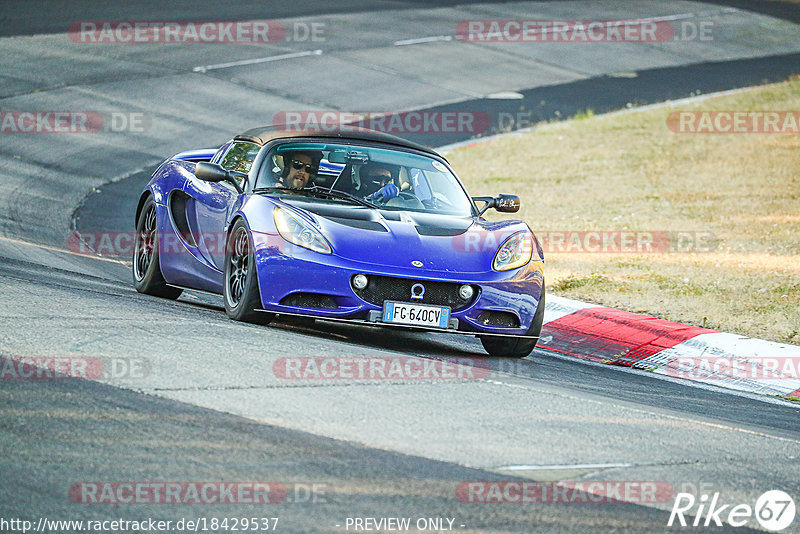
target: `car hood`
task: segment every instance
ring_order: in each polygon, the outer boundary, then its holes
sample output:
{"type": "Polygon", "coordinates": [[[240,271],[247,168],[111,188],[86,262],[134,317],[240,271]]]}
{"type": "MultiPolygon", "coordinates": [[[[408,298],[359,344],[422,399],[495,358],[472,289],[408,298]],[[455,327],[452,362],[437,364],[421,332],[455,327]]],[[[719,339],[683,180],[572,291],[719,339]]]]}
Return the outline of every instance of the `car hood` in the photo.
{"type": "Polygon", "coordinates": [[[524,222],[514,221],[489,222],[478,217],[455,216],[408,211],[385,210],[326,202],[317,202],[311,199],[283,199],[277,203],[291,206],[313,221],[330,243],[335,254],[348,260],[372,265],[407,269],[413,266],[430,271],[474,273],[491,271],[492,261],[500,245],[509,235],[528,228],[524,222]]]}

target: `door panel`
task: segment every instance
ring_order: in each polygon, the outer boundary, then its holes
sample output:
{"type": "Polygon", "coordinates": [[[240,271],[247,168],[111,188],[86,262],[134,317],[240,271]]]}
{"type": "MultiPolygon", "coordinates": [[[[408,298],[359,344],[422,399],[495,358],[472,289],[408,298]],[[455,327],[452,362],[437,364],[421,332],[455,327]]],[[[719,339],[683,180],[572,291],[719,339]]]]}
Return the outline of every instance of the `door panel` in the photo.
{"type": "Polygon", "coordinates": [[[193,253],[198,259],[220,272],[224,270],[225,244],[225,227],[230,213],[237,199],[239,194],[230,184],[205,182],[192,177],[187,183],[185,189],[189,197],[185,202],[185,208],[186,222],[192,233],[194,243],[190,243],[193,253]]]}

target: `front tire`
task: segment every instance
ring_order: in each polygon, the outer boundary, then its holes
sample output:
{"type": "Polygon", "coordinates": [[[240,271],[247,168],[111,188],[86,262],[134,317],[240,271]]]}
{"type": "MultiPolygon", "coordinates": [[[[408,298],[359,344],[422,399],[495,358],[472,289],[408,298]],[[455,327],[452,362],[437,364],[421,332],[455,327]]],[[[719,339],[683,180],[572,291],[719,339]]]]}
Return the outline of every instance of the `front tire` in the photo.
{"type": "Polygon", "coordinates": [[[182,289],[167,285],[160,268],[158,228],[155,202],[151,195],[144,204],[137,220],[135,241],[132,262],[132,272],[134,284],[137,291],[141,293],[174,300],[182,294],[182,289]]]}
{"type": "Polygon", "coordinates": [[[537,344],[542,327],[545,307],[545,290],[543,284],[541,294],[531,326],[526,334],[528,336],[537,336],[534,338],[511,338],[491,336],[481,336],[480,339],[483,346],[487,353],[493,357],[500,357],[523,358],[527,356],[533,351],[537,344]]]}
{"type": "Polygon", "coordinates": [[[226,312],[231,319],[256,324],[268,324],[275,314],[254,311],[262,307],[252,237],[247,225],[243,219],[237,219],[230,232],[227,243],[225,260],[223,298],[226,312]]]}

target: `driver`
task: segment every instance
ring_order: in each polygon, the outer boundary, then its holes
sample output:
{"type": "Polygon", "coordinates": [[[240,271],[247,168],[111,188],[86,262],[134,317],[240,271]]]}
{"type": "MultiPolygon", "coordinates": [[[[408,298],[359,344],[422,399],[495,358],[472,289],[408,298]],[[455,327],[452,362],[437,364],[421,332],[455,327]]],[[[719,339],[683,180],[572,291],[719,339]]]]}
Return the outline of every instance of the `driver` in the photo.
{"type": "Polygon", "coordinates": [[[284,166],[279,181],[279,185],[296,190],[303,189],[316,174],[318,170],[321,158],[321,154],[313,152],[298,151],[288,153],[283,155],[284,166]]]}
{"type": "Polygon", "coordinates": [[[359,175],[361,179],[361,191],[365,199],[385,202],[399,195],[399,188],[394,184],[393,173],[389,166],[378,163],[369,163],[364,165],[360,168],[359,175]]]}

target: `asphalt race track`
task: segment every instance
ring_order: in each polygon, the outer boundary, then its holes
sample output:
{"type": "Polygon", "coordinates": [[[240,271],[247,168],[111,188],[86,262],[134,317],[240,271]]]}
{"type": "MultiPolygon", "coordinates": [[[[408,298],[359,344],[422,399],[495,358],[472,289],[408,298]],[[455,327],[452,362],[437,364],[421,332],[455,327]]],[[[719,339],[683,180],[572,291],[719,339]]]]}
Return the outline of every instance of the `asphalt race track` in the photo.
{"type": "MultiPolygon", "coordinates": [[[[484,356],[478,339],[379,330],[321,322],[312,326],[285,321],[262,327],[229,321],[217,297],[187,291],[176,303],[136,294],[125,257],[80,255],[67,243],[70,232],[131,232],[136,198],[160,160],[181,150],[217,146],[239,131],[272,121],[275,114],[294,110],[480,112],[492,120],[482,131],[417,133],[406,137],[437,146],[590,109],[603,111],[780,80],[800,72],[799,8],[776,2],[751,3],[670,1],[416,2],[341,2],[158,2],[110,3],[44,1],[37,4],[9,3],[0,15],[0,111],[90,110],[105,117],[105,129],[94,134],[0,133],[0,357],[99,358],[117,365],[111,374],[91,380],[0,379],[0,520],[72,520],[279,517],[278,532],[354,532],[352,518],[450,518],[453,530],[465,532],[665,532],[676,493],[719,495],[720,503],[753,505],[762,493],[776,488],[800,499],[800,406],[781,400],[680,383],[639,372],[534,353],[523,361],[481,360],[489,372],[470,380],[288,380],[277,377],[274,365],[285,356],[369,358],[417,357],[426,361],[484,356]],[[713,27],[713,39],[641,43],[474,43],[454,38],[459,21],[480,19],[607,20],[635,17],[713,27]],[[287,28],[321,28],[320,40],[295,38],[267,44],[81,43],[69,39],[66,29],[77,20],[230,21],[280,19],[287,28]],[[284,501],[270,504],[84,504],[73,489],[81,483],[138,482],[271,482],[287,489],[284,501]],[[568,503],[466,503],[460,490],[466,481],[646,481],[669,493],[664,498],[594,503],[581,491],[568,503]]],[[[713,531],[760,529],[753,518],[743,528],[722,527],[713,531]]],[[[21,532],[0,522],[0,532],[21,532]]],[[[800,532],[798,519],[787,531],[800,532]]]]}

